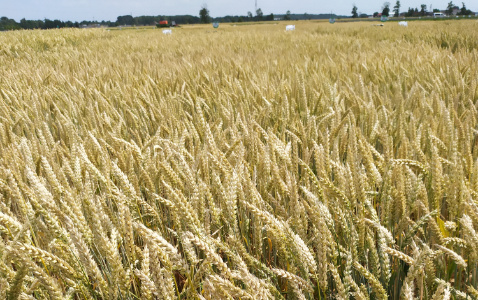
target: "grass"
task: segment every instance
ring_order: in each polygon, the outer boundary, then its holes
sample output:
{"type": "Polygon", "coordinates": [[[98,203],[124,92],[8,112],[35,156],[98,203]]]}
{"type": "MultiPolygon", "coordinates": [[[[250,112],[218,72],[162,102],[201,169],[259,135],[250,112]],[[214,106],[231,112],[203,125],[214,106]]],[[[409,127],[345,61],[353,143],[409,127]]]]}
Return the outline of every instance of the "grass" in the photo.
{"type": "Polygon", "coordinates": [[[159,30],[65,30],[1,32],[0,36],[0,257],[0,298],[27,298],[220,299],[225,298],[322,299],[477,298],[478,174],[477,132],[478,22],[471,20],[435,22],[412,22],[406,29],[394,23],[380,28],[361,23],[296,22],[296,31],[287,33],[282,25],[223,26],[213,31],[210,25],[185,26],[168,37],[159,30]]]}

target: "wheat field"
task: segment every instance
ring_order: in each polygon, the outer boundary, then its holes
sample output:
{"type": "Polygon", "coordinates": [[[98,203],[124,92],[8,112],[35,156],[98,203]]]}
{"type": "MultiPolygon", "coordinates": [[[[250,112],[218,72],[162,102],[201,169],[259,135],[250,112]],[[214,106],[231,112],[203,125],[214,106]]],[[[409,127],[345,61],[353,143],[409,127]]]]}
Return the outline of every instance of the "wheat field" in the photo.
{"type": "Polygon", "coordinates": [[[379,28],[367,23],[296,22],[295,32],[285,32],[285,23],[238,26],[223,24],[216,31],[210,26],[187,26],[175,29],[170,37],[154,29],[17,31],[0,33],[0,299],[478,299],[478,21],[410,22],[406,29],[390,22],[379,28]]]}

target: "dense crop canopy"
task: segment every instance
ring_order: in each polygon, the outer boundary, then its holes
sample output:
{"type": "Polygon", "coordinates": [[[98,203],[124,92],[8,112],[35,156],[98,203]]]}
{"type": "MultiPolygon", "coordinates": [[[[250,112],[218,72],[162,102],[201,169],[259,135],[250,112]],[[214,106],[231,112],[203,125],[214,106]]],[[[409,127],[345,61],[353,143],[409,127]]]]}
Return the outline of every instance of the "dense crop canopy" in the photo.
{"type": "Polygon", "coordinates": [[[295,31],[285,33],[283,25],[265,24],[242,26],[221,25],[219,29],[197,26],[177,28],[171,36],[154,29],[17,31],[0,33],[0,298],[25,298],[172,299],[268,299],[369,299],[431,299],[477,297],[478,232],[478,82],[478,23],[474,21],[443,21],[439,22],[410,22],[406,28],[391,22],[380,28],[364,23],[297,22],[295,31]]]}

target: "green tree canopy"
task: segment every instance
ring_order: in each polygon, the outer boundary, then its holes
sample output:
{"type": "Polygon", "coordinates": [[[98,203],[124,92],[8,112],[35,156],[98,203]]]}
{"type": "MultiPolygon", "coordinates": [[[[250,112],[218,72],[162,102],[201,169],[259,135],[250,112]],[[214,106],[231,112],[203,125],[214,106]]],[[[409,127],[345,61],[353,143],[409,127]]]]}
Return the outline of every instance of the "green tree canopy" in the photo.
{"type": "Polygon", "coordinates": [[[421,8],[420,13],[421,16],[425,16],[427,12],[427,5],[425,4],[421,4],[421,8]]]}
{"type": "Polygon", "coordinates": [[[397,0],[395,5],[394,8],[394,17],[398,17],[400,13],[400,10],[401,4],[399,0],[397,0]]]}
{"type": "Polygon", "coordinates": [[[291,13],[289,9],[286,13],[285,17],[284,15],[284,20],[290,20],[291,18],[291,13]]]}
{"type": "Polygon", "coordinates": [[[388,17],[390,12],[390,4],[389,2],[385,2],[383,6],[382,15],[383,16],[384,16],[388,17]]]}
{"type": "Polygon", "coordinates": [[[471,15],[472,13],[472,11],[466,8],[465,4],[466,3],[462,2],[462,6],[459,13],[457,14],[462,15],[471,15]]]}
{"type": "Polygon", "coordinates": [[[200,19],[201,23],[202,23],[206,24],[210,22],[209,10],[208,10],[206,5],[203,5],[201,8],[200,13],[199,11],[200,19]]]}
{"type": "Polygon", "coordinates": [[[134,23],[134,19],[132,15],[125,15],[123,16],[118,16],[117,19],[116,23],[119,25],[133,25],[134,23]]]}
{"type": "Polygon", "coordinates": [[[351,14],[352,12],[352,18],[357,18],[358,16],[357,7],[358,6],[354,5],[351,14]]]}
{"type": "Polygon", "coordinates": [[[453,10],[455,6],[452,1],[450,1],[447,6],[446,12],[449,16],[450,15],[453,13],[453,10]]]}
{"type": "Polygon", "coordinates": [[[256,16],[260,21],[263,17],[263,13],[261,9],[262,8],[258,8],[256,11],[256,16]]]}

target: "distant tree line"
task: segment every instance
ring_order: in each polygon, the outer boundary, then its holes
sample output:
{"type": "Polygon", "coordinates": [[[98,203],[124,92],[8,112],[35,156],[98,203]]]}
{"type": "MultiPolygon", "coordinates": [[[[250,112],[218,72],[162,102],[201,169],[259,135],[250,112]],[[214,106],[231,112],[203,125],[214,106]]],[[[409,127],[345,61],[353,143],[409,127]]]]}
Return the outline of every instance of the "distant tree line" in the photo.
{"type": "Polygon", "coordinates": [[[289,12],[290,13],[284,15],[280,14],[274,16],[279,18],[282,20],[313,20],[322,19],[339,18],[348,18],[348,16],[342,15],[338,15],[329,13],[325,14],[311,14],[307,13],[299,14],[293,14],[289,12]]]}
{"type": "MultiPolygon", "coordinates": [[[[401,4],[399,0],[397,0],[395,5],[391,11],[390,7],[391,3],[387,2],[383,3],[381,15],[379,12],[375,12],[372,17],[383,16],[389,16],[393,12],[393,17],[398,17],[400,14],[400,10],[401,4]]],[[[407,12],[403,14],[406,17],[417,17],[430,15],[434,12],[440,12],[440,9],[433,9],[433,12],[428,12],[426,4],[421,4],[420,8],[415,8],[409,7],[407,12]]],[[[458,15],[470,15],[474,13],[471,10],[467,9],[464,1],[461,8],[456,5],[450,0],[445,11],[447,15],[451,15],[455,13],[458,15]]],[[[353,19],[359,17],[358,10],[357,6],[354,3],[351,14],[353,19]]]]}
{"type": "Polygon", "coordinates": [[[134,17],[130,15],[125,15],[123,16],[118,16],[116,21],[113,26],[128,25],[134,26],[143,25],[153,25],[161,21],[168,21],[170,24],[173,20],[178,24],[196,24],[200,23],[200,18],[196,16],[188,15],[182,15],[168,16],[164,15],[150,16],[140,16],[134,17]]]}
{"type": "Polygon", "coordinates": [[[116,21],[86,21],[78,22],[54,20],[47,19],[41,20],[27,20],[24,18],[17,22],[13,19],[5,17],[0,17],[0,31],[5,30],[35,29],[72,28],[78,28],[84,25],[89,26],[87,25],[97,24],[101,26],[113,27],[123,25],[129,25],[133,26],[138,25],[153,25],[161,20],[174,21],[178,24],[196,24],[200,23],[199,17],[189,15],[167,16],[140,16],[134,17],[130,15],[125,15],[123,16],[118,16],[116,21]]]}
{"type": "Polygon", "coordinates": [[[472,13],[472,11],[466,8],[466,6],[464,2],[462,2],[462,7],[460,8],[454,4],[453,3],[451,0],[448,4],[447,9],[447,13],[451,14],[454,11],[452,10],[458,9],[457,15],[471,15],[472,13]]]}
{"type": "Polygon", "coordinates": [[[115,26],[115,22],[105,21],[97,22],[99,21],[85,21],[79,22],[65,21],[45,19],[43,20],[27,20],[24,18],[17,22],[13,19],[10,19],[6,17],[0,17],[0,31],[5,30],[33,29],[42,29],[65,28],[77,28],[83,25],[98,24],[105,26],[115,26]]]}
{"type": "Polygon", "coordinates": [[[173,20],[178,24],[194,24],[214,22],[221,22],[225,23],[234,22],[246,22],[271,21],[276,19],[285,20],[302,20],[338,18],[342,17],[346,19],[346,16],[338,16],[334,14],[292,14],[289,10],[284,14],[280,14],[276,15],[272,14],[264,15],[260,7],[254,16],[251,11],[246,15],[229,15],[221,17],[211,18],[206,7],[202,7],[200,13],[200,17],[189,15],[181,15],[169,16],[165,15],[149,16],[136,16],[128,15],[118,16],[116,21],[84,21],[78,22],[54,20],[47,19],[41,20],[27,20],[24,18],[17,22],[13,19],[5,17],[0,17],[0,31],[5,30],[34,29],[74,28],[96,24],[102,26],[111,27],[129,25],[129,26],[150,25],[154,25],[160,21],[167,20],[170,24],[173,20]]]}
{"type": "Polygon", "coordinates": [[[258,8],[255,13],[255,15],[250,11],[245,15],[242,16],[238,15],[229,15],[221,17],[211,18],[209,12],[206,5],[202,5],[200,12],[199,10],[200,20],[201,23],[218,22],[230,23],[251,22],[263,21],[284,20],[300,20],[323,19],[328,19],[332,17],[347,17],[345,16],[338,16],[334,14],[310,14],[306,13],[302,14],[292,14],[289,10],[284,14],[279,14],[275,15],[272,13],[265,16],[261,8],[258,8]]]}
{"type": "Polygon", "coordinates": [[[36,29],[71,28],[78,28],[84,25],[89,26],[87,25],[97,24],[101,26],[113,27],[123,25],[153,25],[162,20],[166,20],[170,22],[174,20],[178,24],[195,24],[200,23],[199,17],[189,15],[169,16],[142,16],[134,17],[130,15],[125,15],[123,16],[118,16],[116,21],[86,21],[78,22],[54,20],[47,19],[41,20],[27,20],[23,18],[18,22],[12,19],[5,17],[0,17],[0,30],[36,29]]]}
{"type": "MultiPolygon", "coordinates": [[[[470,15],[474,13],[471,10],[467,9],[465,3],[462,2],[462,6],[461,8],[456,5],[451,1],[447,4],[447,8],[444,12],[448,15],[453,15],[454,12],[456,12],[456,15],[470,15]]],[[[420,5],[420,10],[417,8],[413,8],[409,7],[407,12],[405,14],[406,17],[410,17],[425,16],[429,14],[430,14],[427,9],[427,5],[423,4],[420,5]]],[[[438,9],[433,9],[433,12],[440,12],[440,10],[438,9]]]]}

